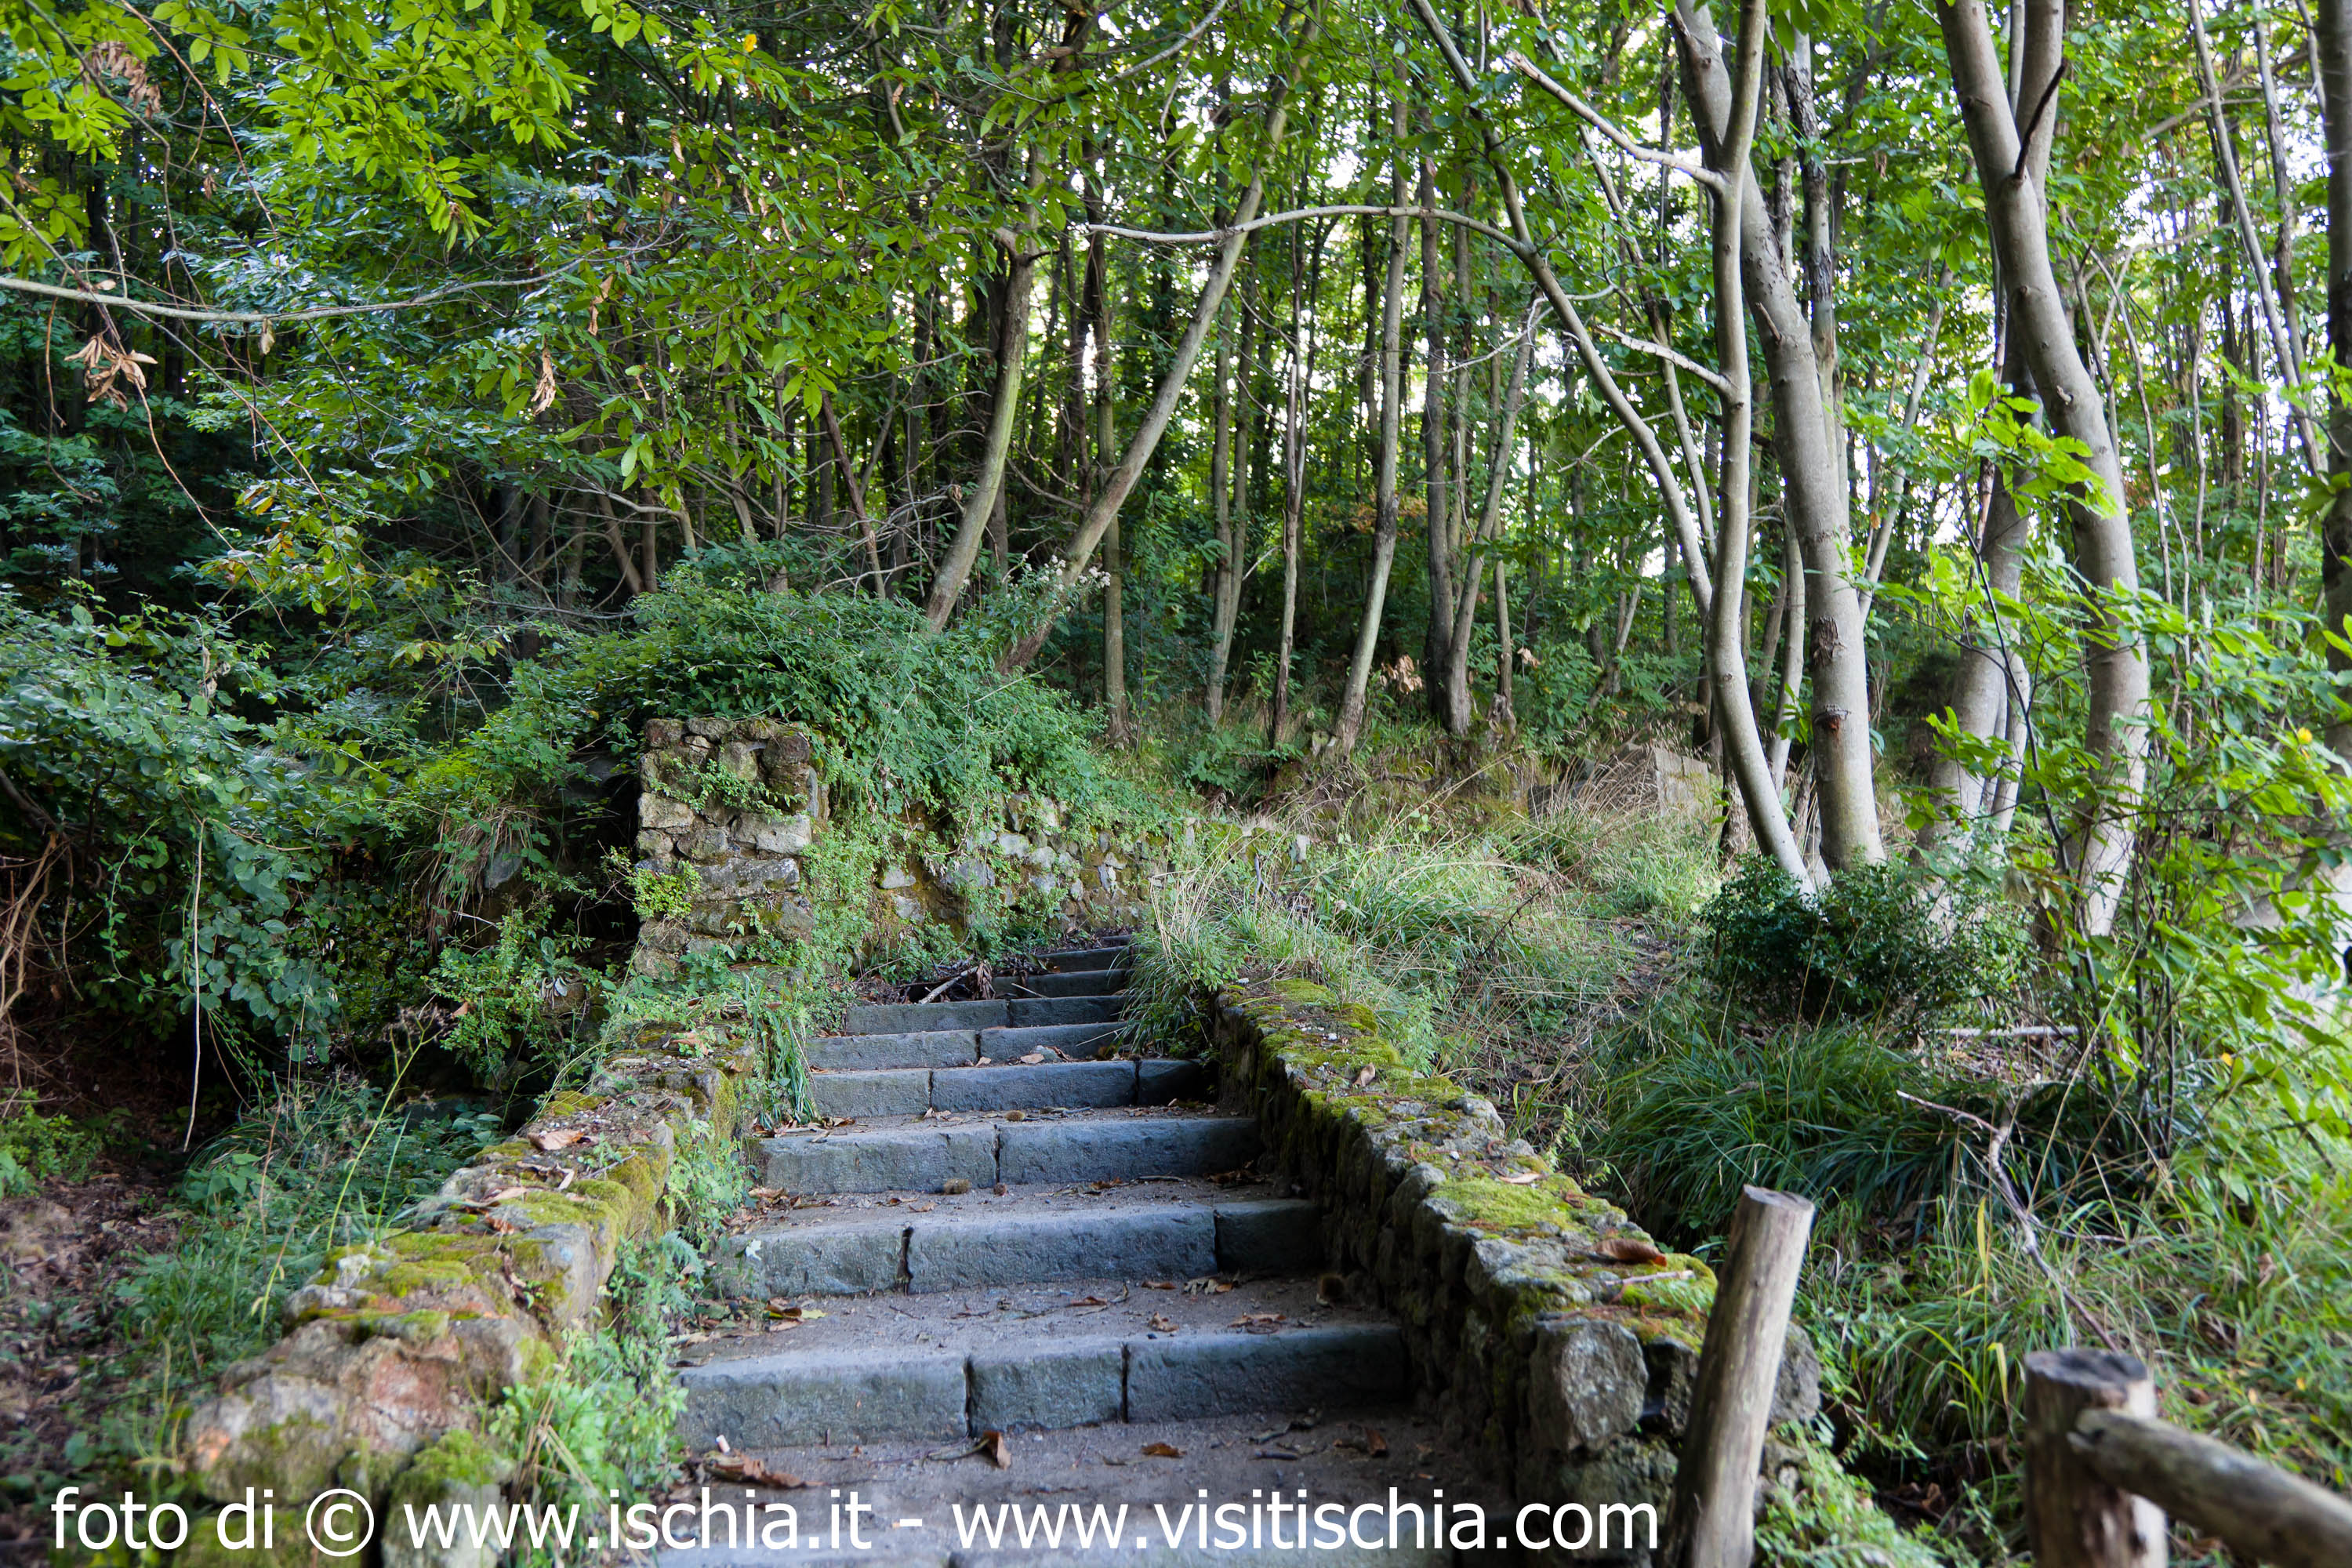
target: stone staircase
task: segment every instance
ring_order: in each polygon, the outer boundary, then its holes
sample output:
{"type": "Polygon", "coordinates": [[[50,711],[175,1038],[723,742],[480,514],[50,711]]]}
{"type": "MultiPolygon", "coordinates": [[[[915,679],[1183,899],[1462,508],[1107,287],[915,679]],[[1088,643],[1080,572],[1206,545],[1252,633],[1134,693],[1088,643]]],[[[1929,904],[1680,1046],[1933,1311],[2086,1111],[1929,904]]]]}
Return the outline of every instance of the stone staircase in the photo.
{"type": "MultiPolygon", "coordinates": [[[[751,1319],[689,1349],[682,1436],[699,1452],[727,1451],[747,1479],[817,1520],[853,1489],[870,1507],[866,1552],[842,1551],[844,1561],[953,1564],[1108,1560],[1103,1550],[959,1537],[964,1518],[983,1508],[1131,1507],[1115,1557],[1123,1562],[1293,1561],[1276,1549],[1214,1550],[1194,1517],[1181,1543],[1164,1539],[1180,1509],[1303,1492],[1310,1504],[1474,1496],[1475,1478],[1445,1461],[1434,1422],[1415,1414],[1404,1341],[1394,1323],[1344,1299],[1313,1204],[1273,1190],[1253,1169],[1260,1143],[1255,1120],[1217,1106],[1213,1071],[1202,1062],[1141,1057],[1125,1021],[1128,951],[1112,942],[1042,954],[1043,973],[996,978],[1002,999],[853,1006],[843,1035],[813,1042],[809,1086],[827,1125],[765,1138],[753,1146],[763,1201],[756,1216],[713,1249],[712,1279],[751,1319]]],[[[711,1547],[664,1555],[670,1564],[775,1561],[774,1555],[711,1547]]],[[[1399,1548],[1370,1552],[1386,1563],[1453,1561],[1439,1550],[1415,1555],[1410,1519],[1399,1548]]],[[[1352,1562],[1349,1551],[1298,1551],[1297,1562],[1352,1562]]]]}

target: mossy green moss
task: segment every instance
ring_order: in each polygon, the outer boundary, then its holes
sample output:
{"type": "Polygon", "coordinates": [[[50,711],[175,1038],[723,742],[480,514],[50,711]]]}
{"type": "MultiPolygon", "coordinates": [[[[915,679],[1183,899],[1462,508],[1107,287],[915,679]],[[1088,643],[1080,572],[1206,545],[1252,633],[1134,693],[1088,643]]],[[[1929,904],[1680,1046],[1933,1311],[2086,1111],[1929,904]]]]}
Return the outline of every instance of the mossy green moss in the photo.
{"type": "Polygon", "coordinates": [[[1518,1184],[1482,1174],[1455,1177],[1441,1184],[1428,1198],[1449,1219],[1493,1233],[1561,1233],[1590,1237],[1591,1232],[1568,1200],[1582,1198],[1581,1190],[1568,1177],[1549,1174],[1530,1184],[1518,1184]]]}
{"type": "Polygon", "coordinates": [[[394,1500],[422,1502],[446,1496],[457,1488],[501,1487],[515,1473],[515,1458],[494,1442],[472,1431],[462,1428],[449,1432],[419,1452],[394,1483],[394,1500]]]}

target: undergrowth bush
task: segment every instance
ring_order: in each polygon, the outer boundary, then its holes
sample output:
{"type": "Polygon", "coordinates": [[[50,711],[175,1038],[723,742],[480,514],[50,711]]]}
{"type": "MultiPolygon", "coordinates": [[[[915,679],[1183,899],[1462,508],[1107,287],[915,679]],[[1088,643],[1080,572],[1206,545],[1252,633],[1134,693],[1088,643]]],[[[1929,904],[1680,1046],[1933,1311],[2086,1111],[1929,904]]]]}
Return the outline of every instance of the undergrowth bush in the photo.
{"type": "Polygon", "coordinates": [[[1978,881],[1963,877],[1939,885],[1908,865],[1866,864],[1849,867],[1810,896],[1768,858],[1755,856],[1702,911],[1709,972],[1732,994],[1814,1020],[1880,1017],[1909,1024],[2011,990],[2021,971],[2025,944],[2021,916],[1978,881]]]}
{"type": "Polygon", "coordinates": [[[34,1110],[31,1095],[19,1091],[0,1094],[0,1199],[26,1194],[52,1181],[73,1182],[88,1178],[108,1142],[104,1127],[81,1125],[66,1116],[45,1116],[34,1110]]]}

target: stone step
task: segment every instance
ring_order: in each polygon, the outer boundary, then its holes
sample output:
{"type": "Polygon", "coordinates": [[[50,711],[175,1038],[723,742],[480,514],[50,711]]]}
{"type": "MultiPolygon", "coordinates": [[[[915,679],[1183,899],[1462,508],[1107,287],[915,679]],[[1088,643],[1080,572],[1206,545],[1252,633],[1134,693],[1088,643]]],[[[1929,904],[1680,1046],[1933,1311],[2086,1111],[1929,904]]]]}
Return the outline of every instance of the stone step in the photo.
{"type": "Polygon", "coordinates": [[[1001,1062],[1016,1061],[1027,1054],[1043,1053],[1075,1058],[1091,1058],[1113,1051],[1125,1037],[1125,1025],[1116,1022],[985,1029],[980,1032],[980,1054],[983,1059],[1001,1062]]]}
{"type": "MultiPolygon", "coordinates": [[[[767,1470],[787,1472],[803,1484],[789,1490],[761,1490],[761,1502],[793,1508],[798,1535],[788,1549],[782,1529],[755,1548],[749,1536],[731,1545],[722,1525],[710,1544],[660,1552],[659,1568],[1458,1568],[1463,1562],[1513,1562],[1508,1553],[1455,1555],[1448,1543],[1459,1531],[1425,1530],[1432,1504],[1475,1501],[1483,1509],[1488,1537],[1506,1532],[1515,1510],[1463,1458],[1433,1414],[1394,1407],[1268,1431],[1288,1423],[1259,1414],[1181,1422],[1125,1423],[1021,1434],[1008,1439],[1009,1469],[1000,1471],[981,1458],[942,1463],[938,1442],[901,1441],[761,1451],[767,1470]],[[1339,1505],[1335,1527],[1301,1535],[1297,1511],[1274,1518],[1263,1503],[1276,1485],[1292,1508],[1339,1505]],[[865,1508],[861,1551],[853,1551],[845,1528],[834,1552],[827,1510],[853,1494],[865,1508]],[[1205,1505],[1238,1504],[1223,1529],[1196,1511],[1205,1505]],[[1390,1488],[1397,1489],[1398,1544],[1389,1545],[1390,1488]],[[1252,1505],[1261,1508],[1260,1547],[1249,1544],[1252,1505]],[[1370,1503],[1350,1542],[1344,1534],[1350,1512],[1370,1503]],[[1368,1453],[1367,1428],[1380,1432],[1385,1454],[1368,1453]]],[[[681,1515],[681,1537],[696,1533],[681,1515]]]]}
{"type": "Polygon", "coordinates": [[[1129,972],[1122,966],[1106,970],[1084,970],[1072,972],[997,976],[994,982],[997,990],[1014,999],[1024,996],[1048,997],[1091,996],[1124,991],[1129,972]]]}
{"type": "Polygon", "coordinates": [[[725,1295],[737,1298],[855,1294],[896,1290],[919,1295],[959,1289],[1087,1279],[1185,1280],[1218,1273],[1267,1276],[1315,1273],[1326,1258],[1318,1212],[1313,1203],[1292,1199],[1244,1199],[1229,1202],[1048,1200],[1025,1194],[1000,1199],[986,1191],[926,1204],[926,1212],[856,1210],[794,1215],[778,1225],[719,1239],[709,1254],[710,1281],[725,1295]]]}
{"type": "Polygon", "coordinates": [[[846,1008],[845,1035],[975,1030],[1103,1022],[1117,1018],[1124,1009],[1124,997],[1114,991],[1083,995],[930,1003],[863,1004],[846,1008]]]}
{"type": "Polygon", "coordinates": [[[849,1035],[951,1030],[976,1030],[1007,1026],[1006,1002],[1001,1000],[856,1005],[847,1007],[843,1032],[849,1035]]]}
{"type": "Polygon", "coordinates": [[[822,1116],[859,1120],[922,1114],[925,1110],[968,1111],[1061,1108],[1102,1109],[1202,1098],[1210,1088],[1207,1071],[1201,1064],[1190,1061],[1112,1059],[957,1068],[816,1071],[807,1079],[813,1105],[822,1116]]]}
{"type": "Polygon", "coordinates": [[[950,1180],[968,1181],[972,1186],[1121,1180],[1158,1175],[1202,1175],[1236,1170],[1249,1163],[1258,1152],[1258,1131],[1254,1118],[1135,1110],[1097,1115],[908,1124],[785,1133],[755,1142],[753,1152],[765,1185],[796,1194],[938,1190],[950,1180]]]}
{"type": "Polygon", "coordinates": [[[1121,994],[1031,999],[1008,1000],[1006,1026],[1013,1028],[1100,1024],[1117,1021],[1126,1010],[1126,998],[1121,994]]]}
{"type": "Polygon", "coordinates": [[[1407,1395],[1411,1375],[1402,1334],[1393,1323],[1371,1321],[1269,1326],[1265,1333],[1236,1329],[1108,1333],[1069,1328],[1059,1333],[1005,1336],[985,1322],[960,1328],[950,1320],[931,1320],[939,1331],[925,1342],[856,1349],[802,1343],[718,1357],[679,1373],[687,1397],[679,1437],[696,1448],[712,1448],[722,1436],[737,1450],[904,1438],[952,1440],[983,1432],[1066,1428],[1097,1423],[1188,1420],[1251,1412],[1329,1411],[1389,1405],[1407,1395]]]}
{"type": "Polygon", "coordinates": [[[1087,948],[1053,951],[1035,955],[1037,961],[1053,970],[1064,972],[1112,969],[1127,964],[1131,957],[1128,945],[1123,943],[1116,945],[1101,945],[1087,948]]]}
{"type": "Polygon", "coordinates": [[[970,1065],[979,1059],[979,1032],[975,1030],[943,1030],[890,1034],[870,1034],[823,1037],[809,1041],[805,1055],[806,1065],[814,1071],[891,1068],[949,1068],[970,1065]]]}

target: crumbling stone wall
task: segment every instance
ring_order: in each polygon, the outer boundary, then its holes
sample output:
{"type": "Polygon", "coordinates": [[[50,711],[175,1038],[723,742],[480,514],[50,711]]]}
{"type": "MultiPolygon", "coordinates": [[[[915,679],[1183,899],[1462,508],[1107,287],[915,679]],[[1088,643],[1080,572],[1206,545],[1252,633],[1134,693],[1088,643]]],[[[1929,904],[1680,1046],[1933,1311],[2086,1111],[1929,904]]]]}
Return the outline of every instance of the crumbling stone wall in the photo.
{"type": "MultiPolygon", "coordinates": [[[[1328,1247],[1352,1299],[1376,1302],[1400,1318],[1419,1383],[1434,1395],[1450,1426],[1479,1447],[1524,1503],[1653,1504],[1664,1518],[1716,1280],[1703,1260],[1658,1249],[1621,1209],[1590,1194],[1508,1131],[1495,1106],[1442,1077],[1414,1071],[1380,1034],[1375,1016],[1310,981],[1242,979],[1218,992],[1210,1009],[1227,1102],[1254,1113],[1285,1177],[1323,1206],[1328,1247]]],[[[1820,1365],[1802,1329],[1791,1329],[1772,1415],[1775,1424],[1809,1421],[1820,1409],[1820,1365]]],[[[1776,1485],[1797,1485],[1797,1453],[1778,1443],[1767,1447],[1766,1470],[1776,1485]]]]}
{"type": "Polygon", "coordinates": [[[611,1055],[586,1089],[556,1094],[528,1125],[454,1173],[400,1230],[330,1254],[321,1273],[284,1302],[285,1336],[260,1355],[231,1366],[188,1421],[184,1449],[193,1479],[206,1496],[226,1503],[265,1489],[295,1518],[279,1521],[279,1539],[298,1539],[301,1505],[334,1486],[358,1489],[379,1511],[395,1481],[414,1501],[453,1475],[452,1457],[474,1449],[485,1414],[508,1390],[548,1374],[563,1336],[588,1325],[624,1244],[664,1226],[672,1167],[690,1142],[738,1138],[745,1088],[759,1068],[752,1047],[655,1023],[611,1055]]]}
{"type": "MultiPolygon", "coordinates": [[[[806,859],[829,826],[825,797],[809,735],[780,721],[694,719],[649,721],[640,762],[638,868],[684,889],[688,908],[643,921],[632,967],[643,974],[666,974],[687,952],[768,934],[790,936],[807,932],[814,920],[806,859]]],[[[1170,841],[1165,832],[1072,824],[1066,805],[1045,796],[1015,793],[985,815],[967,809],[952,840],[919,818],[904,821],[874,875],[865,956],[879,952],[917,927],[941,923],[961,931],[982,907],[1068,930],[1108,930],[1142,919],[1152,887],[1168,875],[1170,841]]]]}

